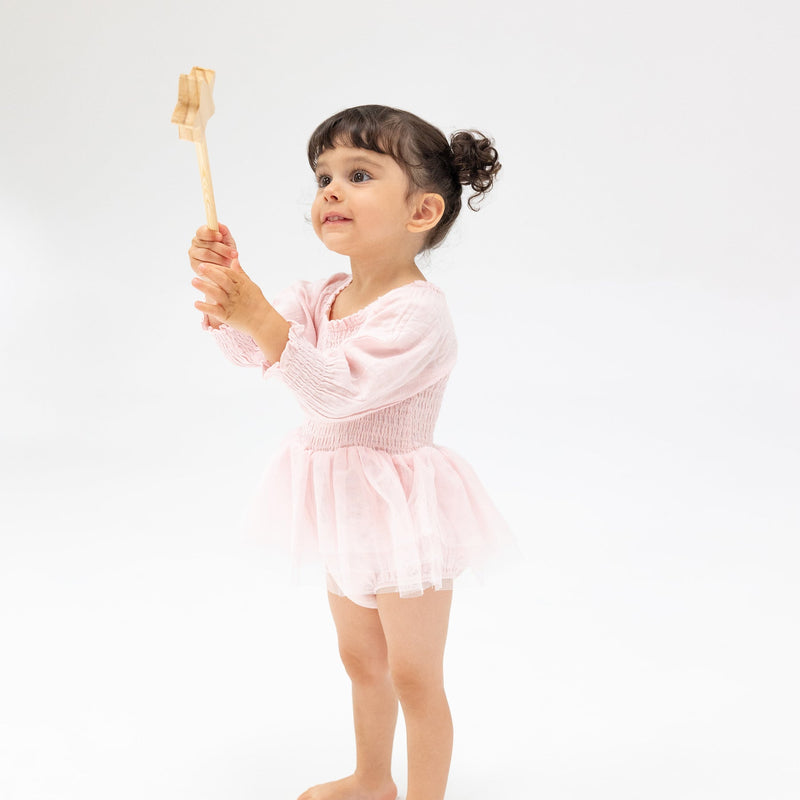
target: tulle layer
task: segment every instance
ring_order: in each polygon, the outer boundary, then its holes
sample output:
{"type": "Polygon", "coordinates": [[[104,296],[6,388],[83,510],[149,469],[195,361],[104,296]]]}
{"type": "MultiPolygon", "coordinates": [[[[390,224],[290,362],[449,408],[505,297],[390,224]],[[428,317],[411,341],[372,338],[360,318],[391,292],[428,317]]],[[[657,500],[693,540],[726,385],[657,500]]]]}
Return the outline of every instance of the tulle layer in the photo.
{"type": "Polygon", "coordinates": [[[509,556],[516,546],[511,532],[470,465],[453,451],[438,445],[425,446],[399,454],[362,446],[349,446],[328,450],[308,450],[298,430],[285,439],[265,471],[245,521],[249,534],[275,551],[289,556],[291,578],[296,581],[318,580],[326,571],[346,596],[365,596],[394,590],[404,597],[419,596],[427,587],[449,588],[457,576],[470,567],[481,580],[494,562],[509,556]]]}

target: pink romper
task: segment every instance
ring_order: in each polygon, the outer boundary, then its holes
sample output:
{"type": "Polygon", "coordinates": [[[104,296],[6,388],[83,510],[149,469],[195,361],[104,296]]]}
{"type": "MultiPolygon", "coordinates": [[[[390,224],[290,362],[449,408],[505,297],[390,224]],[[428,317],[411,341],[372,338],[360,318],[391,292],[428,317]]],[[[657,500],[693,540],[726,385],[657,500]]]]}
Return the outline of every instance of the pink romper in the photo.
{"type": "Polygon", "coordinates": [[[312,566],[319,581],[324,567],[329,590],[375,609],[377,593],[398,591],[401,597],[417,597],[427,588],[452,589],[453,580],[469,566],[480,578],[489,561],[515,547],[511,532],[469,464],[454,452],[433,443],[434,428],[447,382],[456,360],[457,340],[443,290],[423,279],[393,289],[347,318],[328,319],[334,298],[353,278],[345,272],[318,281],[297,281],[271,303],[291,323],[288,342],[278,362],[270,363],[250,336],[224,324],[215,331],[204,318],[203,327],[212,332],[223,353],[236,365],[261,367],[263,377],[279,377],[292,389],[307,417],[305,424],[290,434],[269,463],[247,516],[252,532],[290,555],[293,578],[312,566]]]}

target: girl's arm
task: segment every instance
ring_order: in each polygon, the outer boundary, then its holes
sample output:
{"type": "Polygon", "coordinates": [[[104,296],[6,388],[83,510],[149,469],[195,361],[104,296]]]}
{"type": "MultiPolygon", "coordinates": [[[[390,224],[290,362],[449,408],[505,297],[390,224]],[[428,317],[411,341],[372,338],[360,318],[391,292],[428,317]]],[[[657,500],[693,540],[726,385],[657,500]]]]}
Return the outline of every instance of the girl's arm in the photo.
{"type": "Polygon", "coordinates": [[[225,357],[236,366],[255,367],[261,367],[264,371],[271,365],[252,337],[239,331],[204,314],[202,328],[210,334],[225,357]],[[213,322],[217,322],[217,327],[212,326],[213,322]]]}
{"type": "Polygon", "coordinates": [[[233,258],[230,267],[221,267],[208,263],[200,263],[196,269],[200,278],[193,279],[192,284],[206,294],[205,301],[195,301],[195,307],[212,317],[251,337],[270,362],[279,361],[287,341],[290,324],[265,298],[259,287],[251,280],[240,266],[238,258],[233,258]]]}
{"type": "Polygon", "coordinates": [[[289,338],[290,323],[277,312],[275,308],[267,303],[268,309],[248,332],[261,351],[271,363],[279,362],[289,338]]]}
{"type": "MultiPolygon", "coordinates": [[[[288,339],[289,324],[266,300],[258,287],[249,279],[240,266],[235,241],[226,225],[219,223],[219,231],[213,231],[206,226],[199,228],[188,252],[192,268],[198,276],[191,284],[206,294],[205,302],[197,301],[194,306],[204,311],[203,328],[218,331],[224,323],[246,335],[229,337],[235,350],[245,349],[251,351],[257,347],[263,360],[270,362],[278,361],[288,339]],[[249,336],[255,347],[250,347],[249,336]]],[[[252,364],[254,353],[249,352],[245,361],[252,364]]]]}

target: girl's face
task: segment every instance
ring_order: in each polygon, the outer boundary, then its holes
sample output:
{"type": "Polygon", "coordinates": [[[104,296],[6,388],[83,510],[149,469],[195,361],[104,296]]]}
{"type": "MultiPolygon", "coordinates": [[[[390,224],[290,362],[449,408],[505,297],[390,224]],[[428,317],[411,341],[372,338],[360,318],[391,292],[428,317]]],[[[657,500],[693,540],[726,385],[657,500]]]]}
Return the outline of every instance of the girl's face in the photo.
{"type": "Polygon", "coordinates": [[[407,250],[412,235],[406,227],[413,213],[413,198],[407,198],[409,186],[405,173],[391,156],[360,148],[338,146],[324,151],[319,156],[316,169],[317,193],[312,206],[312,224],[317,235],[328,248],[336,252],[353,257],[366,257],[407,250]]]}

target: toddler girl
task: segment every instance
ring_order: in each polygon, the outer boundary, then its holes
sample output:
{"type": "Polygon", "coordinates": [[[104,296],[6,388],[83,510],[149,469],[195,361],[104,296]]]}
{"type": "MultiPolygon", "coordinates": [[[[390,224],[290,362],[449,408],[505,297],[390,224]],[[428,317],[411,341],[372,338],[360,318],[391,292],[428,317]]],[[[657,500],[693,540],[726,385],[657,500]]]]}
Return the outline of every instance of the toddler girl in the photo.
{"type": "Polygon", "coordinates": [[[478,570],[513,543],[510,531],[467,461],[433,441],[434,427],[458,345],[443,291],[425,278],[414,258],[442,241],[460,212],[462,184],[473,187],[470,203],[490,189],[500,165],[491,141],[478,132],[460,131],[447,140],[441,131],[411,113],[371,104],[341,111],[320,124],[309,141],[308,158],[318,186],[311,213],[314,231],[328,249],[349,257],[351,271],[315,281],[297,281],[270,304],[242,269],[230,230],[222,224],[218,233],[201,226],[189,251],[195,286],[206,295],[194,305],[204,313],[203,324],[233,363],[261,367],[263,377],[278,376],[294,391],[307,416],[307,423],[288,437],[266,470],[253,513],[260,530],[285,544],[296,570],[317,563],[324,571],[342,661],[351,680],[357,756],[354,774],[307,790],[299,800],[395,800],[398,792],[391,775],[391,757],[399,700],[408,733],[408,800],[442,800],[452,752],[452,723],[443,685],[443,658],[454,579],[468,567],[478,570]]]}

